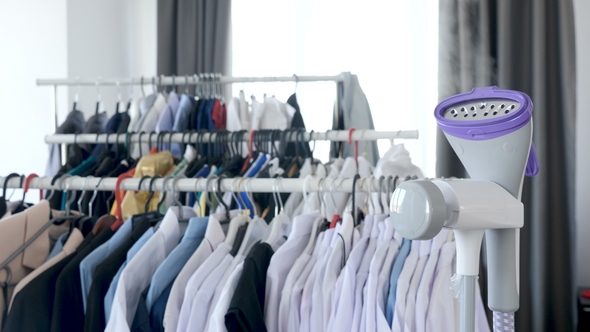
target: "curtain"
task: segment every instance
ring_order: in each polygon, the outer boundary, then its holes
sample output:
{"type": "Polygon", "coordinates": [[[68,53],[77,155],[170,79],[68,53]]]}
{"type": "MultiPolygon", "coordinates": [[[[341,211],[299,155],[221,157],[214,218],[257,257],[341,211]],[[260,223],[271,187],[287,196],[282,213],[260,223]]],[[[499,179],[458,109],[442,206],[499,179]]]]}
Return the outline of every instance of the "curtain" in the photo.
{"type": "Polygon", "coordinates": [[[231,0],[158,0],[157,7],[157,69],[158,75],[176,75],[180,76],[204,73],[221,73],[225,75],[231,75],[231,0]]]}
{"type": "MultiPolygon", "coordinates": [[[[470,90],[474,87],[494,84],[502,88],[523,91],[531,97],[534,105],[534,139],[540,170],[536,177],[525,179],[523,198],[525,206],[525,224],[521,231],[520,262],[520,308],[516,314],[516,331],[573,331],[575,326],[574,264],[575,194],[575,58],[573,5],[571,0],[529,0],[511,1],[489,0],[440,0],[439,41],[439,99],[470,90]]],[[[437,176],[466,176],[465,171],[440,131],[437,137],[437,176]]]]}

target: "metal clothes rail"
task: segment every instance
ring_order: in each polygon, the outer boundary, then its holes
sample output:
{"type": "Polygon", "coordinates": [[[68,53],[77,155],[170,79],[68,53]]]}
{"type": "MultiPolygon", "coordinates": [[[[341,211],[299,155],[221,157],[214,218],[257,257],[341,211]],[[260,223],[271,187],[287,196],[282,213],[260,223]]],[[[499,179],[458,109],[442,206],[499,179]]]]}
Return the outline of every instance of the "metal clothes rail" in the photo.
{"type": "MultiPolygon", "coordinates": [[[[331,192],[352,193],[354,178],[316,178],[310,177],[302,179],[288,179],[284,178],[268,179],[251,178],[211,179],[165,178],[153,180],[152,190],[156,191],[171,191],[180,192],[213,191],[218,189],[218,181],[223,192],[236,191],[259,192],[331,192]]],[[[52,178],[48,177],[33,178],[29,184],[29,189],[62,190],[111,191],[115,190],[117,178],[105,178],[72,176],[59,178],[51,185],[52,178]]],[[[356,192],[379,192],[379,179],[372,178],[358,178],[354,186],[356,192]]],[[[150,179],[142,182],[139,189],[140,179],[130,178],[121,181],[120,190],[128,190],[149,191],[150,179]]],[[[21,188],[20,178],[11,178],[6,185],[6,188],[21,188]]],[[[387,179],[382,182],[381,190],[386,191],[387,179]]],[[[0,177],[0,183],[4,184],[5,177],[0,177]]],[[[403,179],[396,178],[398,185],[403,179]]],[[[393,186],[393,179],[388,178],[393,186]]]]}
{"type": "MultiPolygon", "coordinates": [[[[209,140],[214,141],[220,132],[187,132],[185,133],[164,133],[160,134],[152,133],[132,133],[110,134],[57,134],[45,136],[45,142],[55,144],[90,143],[136,143],[138,142],[147,143],[159,141],[167,143],[169,142],[182,143],[207,143],[209,140]]],[[[338,141],[343,142],[349,140],[349,135],[352,141],[374,141],[380,139],[418,139],[419,135],[418,130],[381,131],[369,130],[356,130],[351,134],[346,130],[335,130],[323,132],[306,132],[301,135],[285,133],[285,141],[289,142],[306,141],[338,141]]],[[[242,136],[238,137],[240,141],[249,141],[251,132],[245,132],[242,136]]]]}
{"type": "Polygon", "coordinates": [[[221,84],[245,83],[268,82],[343,82],[343,75],[323,76],[299,76],[295,75],[291,76],[273,77],[243,77],[221,76],[214,76],[208,77],[206,73],[205,76],[201,75],[167,76],[149,77],[92,79],[37,79],[37,86],[104,86],[154,84],[159,86],[182,85],[221,84]]]}

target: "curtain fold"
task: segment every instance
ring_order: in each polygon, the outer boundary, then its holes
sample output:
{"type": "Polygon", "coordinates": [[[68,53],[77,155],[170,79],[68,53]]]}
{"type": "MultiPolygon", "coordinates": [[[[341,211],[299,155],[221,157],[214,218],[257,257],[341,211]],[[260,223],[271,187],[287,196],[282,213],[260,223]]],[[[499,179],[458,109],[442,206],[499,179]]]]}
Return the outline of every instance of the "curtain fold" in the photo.
{"type": "MultiPolygon", "coordinates": [[[[574,262],[575,196],[575,54],[573,5],[571,0],[531,0],[509,1],[487,0],[440,0],[439,65],[439,99],[470,90],[474,87],[494,84],[502,88],[523,91],[531,97],[534,105],[533,119],[534,129],[533,137],[539,161],[540,173],[532,178],[526,178],[522,198],[525,205],[525,225],[521,230],[520,263],[520,308],[516,315],[516,331],[573,331],[575,327],[574,262]]],[[[437,176],[465,176],[464,169],[439,130],[437,145],[437,176]]]]}
{"type": "Polygon", "coordinates": [[[157,45],[157,69],[158,75],[175,75],[180,76],[204,73],[221,73],[225,75],[231,75],[231,0],[158,0],[157,45]]]}

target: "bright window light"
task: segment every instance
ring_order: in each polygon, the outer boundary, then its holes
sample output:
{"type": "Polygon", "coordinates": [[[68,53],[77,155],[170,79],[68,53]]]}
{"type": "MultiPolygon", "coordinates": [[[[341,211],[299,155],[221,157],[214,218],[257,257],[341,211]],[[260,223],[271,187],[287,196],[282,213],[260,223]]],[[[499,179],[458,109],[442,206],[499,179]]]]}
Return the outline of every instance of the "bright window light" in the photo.
{"type": "MultiPolygon", "coordinates": [[[[371,0],[364,1],[338,0],[285,0],[281,1],[263,0],[238,1],[232,2],[233,76],[335,75],[346,70],[357,75],[369,102],[376,130],[402,130],[417,129],[421,132],[419,140],[400,140],[410,152],[413,162],[422,169],[425,177],[435,176],[435,145],[436,129],[433,112],[437,102],[438,0],[395,0],[391,1],[371,0]]],[[[261,100],[264,94],[286,101],[295,89],[307,130],[322,131],[331,129],[336,88],[335,83],[300,83],[296,86],[292,83],[269,83],[233,84],[234,96],[240,90],[261,100]]],[[[328,159],[329,144],[317,143],[314,156],[324,161],[328,159]]],[[[391,141],[378,141],[381,156],[388,150],[391,141]]]]}

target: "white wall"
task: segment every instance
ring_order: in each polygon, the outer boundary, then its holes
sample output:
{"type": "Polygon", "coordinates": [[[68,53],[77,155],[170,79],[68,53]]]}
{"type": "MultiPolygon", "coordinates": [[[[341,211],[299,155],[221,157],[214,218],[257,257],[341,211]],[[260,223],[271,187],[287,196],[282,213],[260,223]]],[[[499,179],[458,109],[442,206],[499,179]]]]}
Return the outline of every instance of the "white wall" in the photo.
{"type": "Polygon", "coordinates": [[[590,150],[588,146],[590,139],[590,132],[587,127],[590,122],[590,73],[590,22],[588,18],[590,14],[590,0],[574,0],[576,39],[577,93],[576,161],[576,212],[577,228],[576,232],[577,258],[577,286],[590,286],[590,262],[588,258],[590,251],[590,205],[590,167],[590,150]]]}
{"type": "MultiPolygon", "coordinates": [[[[0,176],[5,176],[13,172],[28,174],[33,173],[44,175],[48,149],[43,139],[45,134],[53,132],[53,121],[50,117],[50,111],[53,104],[53,94],[51,88],[36,86],[36,79],[40,77],[67,77],[67,47],[66,0],[22,0],[18,1],[0,0],[0,64],[0,98],[2,105],[0,109],[0,152],[2,156],[0,164],[0,176]]],[[[64,95],[59,99],[61,105],[65,107],[66,99],[64,95]]],[[[32,197],[38,197],[35,193],[32,197]]]]}
{"type": "MultiPolygon", "coordinates": [[[[156,0],[130,0],[126,1],[112,0],[75,0],[67,2],[68,43],[67,47],[68,61],[68,78],[95,79],[100,76],[104,78],[151,76],[156,75],[156,0]]],[[[84,112],[87,118],[94,113],[97,99],[97,89],[93,87],[81,87],[79,95],[79,109],[84,112]]],[[[114,113],[117,99],[117,87],[102,87],[100,90],[104,107],[110,115],[114,113]]],[[[67,108],[60,110],[60,114],[63,118],[72,105],[78,87],[70,87],[69,92],[69,102],[67,108]]],[[[127,86],[121,89],[122,99],[126,101],[131,90],[127,86]]],[[[136,96],[140,95],[140,90],[137,86],[134,91],[136,96]]],[[[146,86],[149,92],[150,87],[146,86]]]]}

